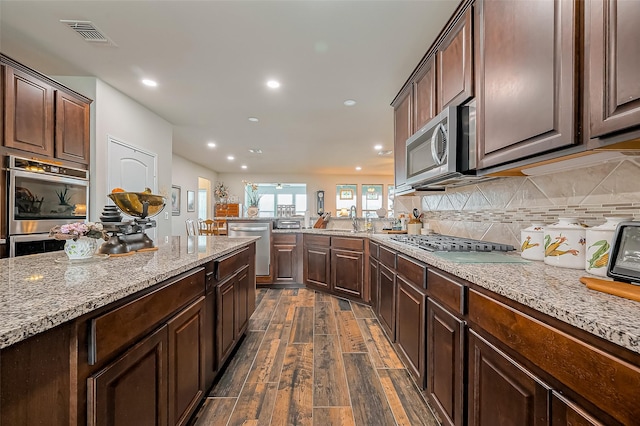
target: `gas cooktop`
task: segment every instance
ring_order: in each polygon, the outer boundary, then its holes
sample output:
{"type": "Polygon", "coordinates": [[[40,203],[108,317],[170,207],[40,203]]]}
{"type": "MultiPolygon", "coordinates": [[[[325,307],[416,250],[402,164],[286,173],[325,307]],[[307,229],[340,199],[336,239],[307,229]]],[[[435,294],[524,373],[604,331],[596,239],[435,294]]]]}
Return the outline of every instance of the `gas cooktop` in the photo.
{"type": "Polygon", "coordinates": [[[449,251],[464,252],[477,251],[481,252],[500,251],[504,252],[516,250],[512,245],[469,239],[460,237],[448,236],[437,234],[429,235],[397,235],[390,237],[395,241],[423,249],[427,251],[449,251]]]}

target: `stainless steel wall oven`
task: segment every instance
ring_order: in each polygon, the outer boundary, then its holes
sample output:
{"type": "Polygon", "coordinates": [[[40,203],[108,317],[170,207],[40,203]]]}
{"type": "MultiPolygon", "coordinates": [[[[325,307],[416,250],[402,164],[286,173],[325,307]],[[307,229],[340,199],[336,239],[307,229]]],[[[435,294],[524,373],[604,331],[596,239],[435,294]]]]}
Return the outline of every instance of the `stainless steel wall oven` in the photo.
{"type": "Polygon", "coordinates": [[[87,220],[89,186],[88,171],[63,166],[54,163],[8,155],[7,173],[8,177],[7,205],[9,249],[9,257],[21,255],[61,250],[64,242],[57,242],[47,235],[53,226],[87,220]]]}

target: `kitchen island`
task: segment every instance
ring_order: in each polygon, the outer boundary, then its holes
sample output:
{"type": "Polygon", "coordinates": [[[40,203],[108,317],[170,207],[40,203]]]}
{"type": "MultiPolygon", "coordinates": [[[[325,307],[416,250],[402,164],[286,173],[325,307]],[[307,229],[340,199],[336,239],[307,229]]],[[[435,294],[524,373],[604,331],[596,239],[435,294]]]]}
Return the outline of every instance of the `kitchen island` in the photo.
{"type": "Polygon", "coordinates": [[[123,257],[95,258],[88,262],[69,262],[64,253],[59,252],[0,260],[0,424],[106,424],[117,419],[134,424],[156,420],[160,424],[185,424],[217,373],[245,332],[248,320],[255,307],[255,238],[197,237],[174,237],[154,251],[139,253],[123,257]]]}

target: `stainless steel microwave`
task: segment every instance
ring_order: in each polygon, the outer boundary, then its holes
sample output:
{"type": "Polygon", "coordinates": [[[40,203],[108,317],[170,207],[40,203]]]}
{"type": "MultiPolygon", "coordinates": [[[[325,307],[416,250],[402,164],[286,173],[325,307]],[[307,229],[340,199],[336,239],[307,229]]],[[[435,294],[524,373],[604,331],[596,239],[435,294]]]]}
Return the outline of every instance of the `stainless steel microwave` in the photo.
{"type": "Polygon", "coordinates": [[[476,161],[475,132],[475,101],[461,107],[451,106],[446,108],[408,139],[406,143],[406,184],[417,190],[435,188],[458,184],[469,183],[470,179],[476,182],[479,178],[475,176],[476,161]]]}

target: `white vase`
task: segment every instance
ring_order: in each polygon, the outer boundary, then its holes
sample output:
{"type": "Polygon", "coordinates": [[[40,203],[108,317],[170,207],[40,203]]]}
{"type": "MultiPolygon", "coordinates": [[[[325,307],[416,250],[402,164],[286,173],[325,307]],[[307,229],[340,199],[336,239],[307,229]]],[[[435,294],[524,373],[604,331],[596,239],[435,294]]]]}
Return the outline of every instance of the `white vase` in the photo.
{"type": "Polygon", "coordinates": [[[549,265],[574,269],[584,269],[586,241],[585,227],[575,218],[559,218],[557,223],[550,225],[544,227],[544,239],[545,253],[544,262],[549,265]]]}
{"type": "Polygon", "coordinates": [[[544,224],[534,223],[532,225],[521,231],[521,257],[527,259],[531,260],[544,261],[544,224]]]}
{"type": "Polygon", "coordinates": [[[93,238],[85,237],[81,237],[74,241],[73,239],[66,240],[64,247],[64,250],[70,260],[84,259],[91,258],[94,254],[97,248],[97,240],[93,238]]]}
{"type": "Polygon", "coordinates": [[[251,206],[247,208],[247,215],[250,217],[257,217],[259,213],[259,208],[256,206],[251,206]]]}
{"type": "Polygon", "coordinates": [[[585,270],[590,273],[599,276],[606,277],[611,247],[613,244],[613,240],[617,226],[620,222],[631,221],[633,217],[605,217],[606,222],[604,224],[591,228],[586,231],[586,246],[587,248],[585,260],[585,270]]]}

